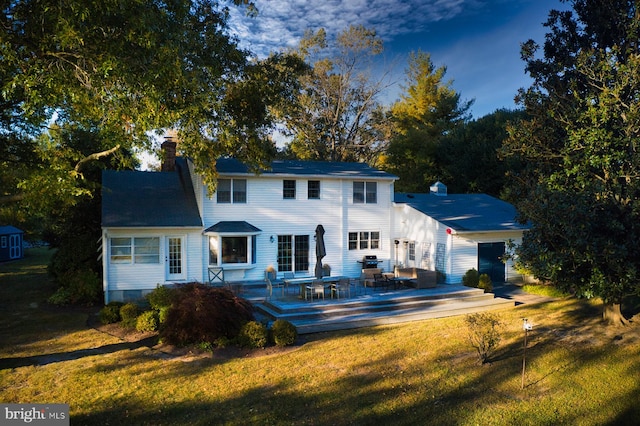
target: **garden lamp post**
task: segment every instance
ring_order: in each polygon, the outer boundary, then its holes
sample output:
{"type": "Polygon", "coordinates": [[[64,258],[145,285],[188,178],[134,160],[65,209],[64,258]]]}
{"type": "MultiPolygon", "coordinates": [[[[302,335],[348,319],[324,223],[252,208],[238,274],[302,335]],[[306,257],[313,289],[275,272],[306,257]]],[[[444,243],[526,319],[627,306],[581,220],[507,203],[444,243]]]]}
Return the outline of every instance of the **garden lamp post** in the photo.
{"type": "Polygon", "coordinates": [[[529,320],[525,318],[523,321],[524,339],[523,356],[522,373],[522,377],[521,388],[524,389],[525,377],[526,356],[527,340],[527,336],[529,331],[532,330],[532,324],[527,321],[529,320]]]}

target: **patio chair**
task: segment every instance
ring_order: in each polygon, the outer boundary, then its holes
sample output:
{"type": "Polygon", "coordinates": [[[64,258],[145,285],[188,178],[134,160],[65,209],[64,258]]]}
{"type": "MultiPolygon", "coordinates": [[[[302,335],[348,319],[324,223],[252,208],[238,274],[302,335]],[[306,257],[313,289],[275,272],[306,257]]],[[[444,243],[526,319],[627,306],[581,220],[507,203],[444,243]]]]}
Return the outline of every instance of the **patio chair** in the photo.
{"type": "Polygon", "coordinates": [[[374,277],[374,286],[373,284],[374,291],[377,287],[379,289],[383,289],[387,290],[390,282],[388,278],[388,277],[383,274],[375,274],[374,277]]]}
{"type": "Polygon", "coordinates": [[[366,292],[366,288],[360,279],[356,278],[351,278],[347,281],[349,281],[349,293],[351,298],[351,291],[353,291],[353,295],[356,296],[358,295],[358,286],[360,285],[366,292]]]}
{"type": "Polygon", "coordinates": [[[271,299],[273,292],[273,288],[281,288],[281,293],[284,298],[284,283],[277,282],[273,283],[270,279],[266,278],[267,296],[268,299],[271,299]]]}
{"type": "Polygon", "coordinates": [[[350,297],[350,290],[349,279],[347,278],[341,278],[338,282],[331,285],[331,295],[332,299],[335,293],[337,299],[341,298],[340,297],[340,294],[342,291],[343,295],[349,295],[346,297],[350,297]]]}
{"type": "Polygon", "coordinates": [[[314,295],[317,295],[319,300],[321,294],[324,301],[324,292],[325,288],[324,283],[322,280],[314,280],[311,285],[307,285],[305,292],[306,290],[305,299],[308,293],[309,297],[309,300],[313,300],[314,295]]]}

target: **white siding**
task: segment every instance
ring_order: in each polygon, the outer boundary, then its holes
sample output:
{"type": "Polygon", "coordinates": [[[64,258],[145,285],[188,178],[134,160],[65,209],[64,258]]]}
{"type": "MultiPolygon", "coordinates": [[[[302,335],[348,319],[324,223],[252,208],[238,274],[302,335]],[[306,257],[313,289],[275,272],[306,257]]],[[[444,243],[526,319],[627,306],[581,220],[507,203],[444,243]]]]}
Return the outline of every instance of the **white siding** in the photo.
{"type": "Polygon", "coordinates": [[[203,210],[204,200],[206,195],[206,191],[203,186],[202,179],[193,177],[196,176],[194,167],[193,162],[187,161],[189,172],[191,179],[199,212],[201,217],[203,217],[203,210]]]}
{"type": "Polygon", "coordinates": [[[167,265],[166,241],[168,237],[182,237],[184,246],[182,264],[184,270],[184,277],[181,281],[186,282],[192,280],[201,281],[200,267],[201,263],[201,252],[200,243],[202,238],[200,230],[174,228],[170,229],[112,229],[103,231],[103,257],[105,266],[104,271],[104,292],[140,290],[144,291],[153,290],[156,286],[177,281],[166,279],[167,265]],[[110,258],[110,239],[115,237],[158,237],[160,246],[159,264],[111,263],[110,258]]]}
{"type": "MultiPolygon", "coordinates": [[[[310,180],[320,180],[320,199],[308,199],[307,194],[308,179],[301,177],[263,176],[247,177],[247,202],[238,204],[231,203],[217,204],[216,195],[211,198],[204,197],[203,221],[205,229],[221,221],[236,221],[243,220],[260,229],[261,233],[257,237],[257,262],[247,268],[225,268],[225,278],[229,280],[263,280],[265,267],[277,264],[277,235],[309,235],[309,270],[305,273],[313,274],[316,264],[314,235],[317,225],[322,224],[325,230],[324,240],[327,254],[322,263],[332,266],[332,275],[359,275],[361,267],[357,262],[365,254],[375,254],[380,258],[388,261],[390,254],[391,193],[393,186],[390,180],[378,181],[377,204],[353,204],[352,197],[353,187],[352,180],[312,178],[310,180]],[[377,250],[348,250],[348,233],[362,230],[381,232],[381,248],[377,250]],[[283,179],[296,180],[296,199],[283,199],[283,179]],[[272,235],[275,242],[269,242],[272,235]]],[[[202,236],[203,257],[202,274],[206,276],[208,261],[207,236],[202,236]]],[[[207,188],[201,187],[204,194],[207,188]]]]}
{"type": "MultiPolygon", "coordinates": [[[[467,247],[467,250],[463,250],[459,257],[456,252],[456,262],[460,265],[452,273],[452,282],[461,282],[463,276],[466,271],[472,268],[479,269],[478,262],[478,244],[483,243],[490,243],[505,242],[505,250],[508,250],[508,242],[510,241],[517,245],[522,243],[522,232],[517,231],[511,232],[492,232],[469,234],[460,234],[454,236],[456,251],[459,243],[461,247],[467,247]],[[473,259],[470,257],[471,253],[471,247],[473,247],[473,259]]],[[[508,280],[518,275],[513,266],[513,260],[508,260],[505,266],[505,280],[508,280]]]]}
{"type": "Polygon", "coordinates": [[[473,268],[478,269],[478,247],[476,241],[471,240],[457,236],[451,236],[451,247],[449,259],[450,259],[447,272],[446,281],[448,283],[454,284],[462,282],[462,278],[466,271],[473,268]]]}
{"type": "MultiPolygon", "coordinates": [[[[446,283],[453,284],[460,283],[465,272],[472,268],[478,269],[478,243],[501,242],[513,241],[516,245],[522,242],[522,231],[504,232],[493,232],[466,234],[447,233],[447,226],[403,203],[394,206],[395,215],[393,237],[399,241],[398,249],[397,264],[419,267],[432,270],[437,270],[436,258],[438,244],[443,244],[446,248],[443,269],[446,275],[446,283]],[[409,242],[414,242],[416,246],[415,260],[409,260],[408,246],[409,242]]],[[[513,262],[509,261],[506,266],[505,272],[506,280],[517,275],[513,267],[513,262]]]]}
{"type": "Polygon", "coordinates": [[[394,207],[395,212],[394,227],[394,239],[399,241],[397,255],[396,264],[414,267],[419,267],[431,270],[436,270],[436,259],[438,244],[443,244],[446,248],[444,263],[444,271],[446,272],[451,262],[449,255],[451,248],[450,237],[446,232],[446,228],[443,224],[405,204],[399,204],[394,207]],[[415,260],[410,260],[408,251],[410,242],[415,243],[416,247],[415,260]]]}

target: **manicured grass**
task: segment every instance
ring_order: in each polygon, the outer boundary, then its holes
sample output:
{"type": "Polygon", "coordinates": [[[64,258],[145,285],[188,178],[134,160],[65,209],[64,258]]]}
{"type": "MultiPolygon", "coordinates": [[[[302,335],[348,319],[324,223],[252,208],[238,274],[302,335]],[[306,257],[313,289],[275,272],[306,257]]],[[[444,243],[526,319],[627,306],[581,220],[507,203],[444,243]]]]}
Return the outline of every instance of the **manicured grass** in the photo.
{"type": "Polygon", "coordinates": [[[527,284],[522,286],[522,290],[528,293],[542,296],[546,296],[558,298],[567,297],[570,295],[562,291],[555,287],[551,285],[533,284],[527,284]]]}
{"type": "Polygon", "coordinates": [[[1,310],[0,329],[0,402],[70,403],[72,424],[197,424],[296,424],[377,424],[412,425],[418,424],[501,425],[578,424],[583,425],[634,424],[640,415],[637,395],[640,391],[640,337],[637,326],[623,330],[602,328],[598,323],[598,308],[591,303],[569,299],[495,312],[503,322],[501,348],[490,364],[479,365],[473,348],[468,344],[464,317],[458,317],[306,336],[298,346],[280,351],[260,351],[250,356],[226,358],[216,356],[168,358],[156,350],[143,347],[128,349],[120,339],[86,327],[87,313],[80,310],[52,308],[43,303],[50,288],[42,269],[26,260],[18,264],[0,265],[1,310]],[[521,389],[523,333],[521,327],[524,316],[535,325],[529,334],[525,388],[521,389]],[[55,353],[45,365],[31,365],[30,357],[55,353]],[[107,354],[96,354],[85,349],[105,347],[107,354]],[[22,272],[20,265],[31,268],[22,272]]]}

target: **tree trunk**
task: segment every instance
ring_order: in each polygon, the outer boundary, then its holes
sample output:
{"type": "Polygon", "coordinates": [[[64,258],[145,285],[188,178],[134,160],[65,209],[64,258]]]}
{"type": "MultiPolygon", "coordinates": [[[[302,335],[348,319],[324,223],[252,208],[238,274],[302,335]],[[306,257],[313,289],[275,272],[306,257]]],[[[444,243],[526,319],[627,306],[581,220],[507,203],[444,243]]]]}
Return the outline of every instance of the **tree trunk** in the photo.
{"type": "Polygon", "coordinates": [[[620,303],[606,302],[603,305],[603,320],[607,325],[624,326],[628,325],[629,321],[622,315],[620,303]]]}

